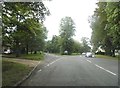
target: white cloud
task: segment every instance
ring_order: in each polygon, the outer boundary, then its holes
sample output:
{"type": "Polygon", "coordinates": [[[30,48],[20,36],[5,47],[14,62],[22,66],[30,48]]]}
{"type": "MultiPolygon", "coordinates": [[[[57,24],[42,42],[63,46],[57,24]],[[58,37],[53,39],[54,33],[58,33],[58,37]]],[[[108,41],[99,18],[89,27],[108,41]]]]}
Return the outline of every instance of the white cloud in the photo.
{"type": "Polygon", "coordinates": [[[59,26],[61,18],[62,18],[66,16],[68,16],[72,17],[72,18],[76,25],[76,33],[75,31],[76,36],[74,36],[74,40],[75,39],[79,41],[80,41],[81,37],[89,37],[90,39],[91,35],[91,31],[92,31],[90,27],[89,28],[88,17],[92,15],[96,7],[96,4],[94,4],[98,1],[96,0],[51,0],[53,1],[48,2],[50,1],[44,1],[45,4],[49,9],[51,13],[51,15],[47,17],[46,16],[46,21],[44,23],[47,28],[49,32],[48,33],[48,39],[51,39],[53,35],[58,35],[59,33],[59,26]]]}

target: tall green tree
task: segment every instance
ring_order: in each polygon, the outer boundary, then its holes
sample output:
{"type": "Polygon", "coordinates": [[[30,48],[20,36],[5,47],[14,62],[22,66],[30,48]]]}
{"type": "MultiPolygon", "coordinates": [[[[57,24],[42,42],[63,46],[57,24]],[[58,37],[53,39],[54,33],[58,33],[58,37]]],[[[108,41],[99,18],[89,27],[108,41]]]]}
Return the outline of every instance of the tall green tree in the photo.
{"type": "Polygon", "coordinates": [[[83,49],[82,44],[77,41],[74,40],[73,51],[73,53],[82,53],[83,51],[83,49]]]}
{"type": "Polygon", "coordinates": [[[93,40],[91,40],[93,44],[92,43],[94,51],[96,51],[99,46],[101,46],[106,49],[107,51],[108,49],[107,50],[108,47],[109,46],[105,46],[105,43],[107,45],[108,42],[105,41],[110,39],[107,39],[110,37],[106,37],[109,35],[107,35],[107,31],[105,30],[104,29],[106,25],[107,21],[107,15],[104,8],[106,7],[106,2],[99,2],[98,4],[97,2],[98,8],[96,8],[94,15],[92,17],[91,23],[91,27],[93,31],[92,30],[92,35],[91,39],[93,40]]]}
{"type": "Polygon", "coordinates": [[[104,50],[105,48],[106,53],[105,51],[106,55],[109,55],[114,56],[114,52],[116,49],[120,49],[119,46],[120,48],[119,44],[120,44],[119,40],[120,36],[119,33],[120,33],[119,29],[120,31],[120,25],[119,27],[120,23],[119,18],[120,14],[119,16],[120,9],[119,7],[120,3],[118,2],[98,2],[97,4],[98,6],[95,11],[93,16],[92,17],[91,23],[91,27],[93,31],[92,32],[92,37],[91,37],[94,48],[95,49],[97,49],[100,45],[104,50]]]}
{"type": "Polygon", "coordinates": [[[119,21],[120,15],[120,2],[107,2],[107,4],[105,10],[107,14],[107,19],[108,23],[106,25],[107,34],[109,35],[112,43],[112,50],[111,48],[112,52],[113,57],[114,55],[115,48],[116,49],[120,49],[120,40],[119,42],[120,38],[120,19],[119,21]]]}
{"type": "Polygon", "coordinates": [[[75,29],[75,25],[71,17],[64,17],[66,18],[62,18],[61,20],[59,34],[60,32],[61,42],[60,46],[61,48],[61,54],[65,53],[64,52],[64,51],[68,51],[68,54],[71,54],[73,49],[73,41],[72,36],[74,36],[75,29]]]}
{"type": "Polygon", "coordinates": [[[49,14],[49,11],[44,5],[41,0],[41,2],[7,2],[3,3],[2,21],[3,23],[3,46],[5,46],[9,45],[10,48],[13,48],[13,50],[16,54],[16,56],[18,56],[20,52],[20,50],[24,51],[28,53],[29,45],[31,44],[30,41],[33,42],[36,46],[33,46],[34,50],[37,50],[35,49],[37,45],[38,44],[37,40],[41,41],[42,43],[45,38],[45,36],[44,34],[46,34],[44,30],[42,22],[43,22],[45,18],[46,17],[44,16],[49,14]],[[42,36],[44,35],[44,37],[42,36]]]}
{"type": "Polygon", "coordinates": [[[82,49],[83,51],[81,52],[90,52],[91,49],[89,45],[89,38],[85,37],[82,37],[81,42],[82,40],[82,49]]]}
{"type": "Polygon", "coordinates": [[[47,41],[46,46],[46,51],[52,53],[60,53],[60,36],[58,36],[54,35],[52,38],[52,40],[47,41]]]}

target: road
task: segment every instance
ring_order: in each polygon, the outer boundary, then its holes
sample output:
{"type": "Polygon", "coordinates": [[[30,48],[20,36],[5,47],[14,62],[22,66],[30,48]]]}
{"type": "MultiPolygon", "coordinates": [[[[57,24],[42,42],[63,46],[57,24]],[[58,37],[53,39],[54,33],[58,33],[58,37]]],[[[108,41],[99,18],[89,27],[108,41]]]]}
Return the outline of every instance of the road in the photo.
{"type": "Polygon", "coordinates": [[[45,60],[41,62],[32,76],[25,81],[21,86],[118,86],[118,61],[116,60],[103,59],[97,58],[88,58],[80,56],[60,56],[47,54],[45,57],[45,60]]]}

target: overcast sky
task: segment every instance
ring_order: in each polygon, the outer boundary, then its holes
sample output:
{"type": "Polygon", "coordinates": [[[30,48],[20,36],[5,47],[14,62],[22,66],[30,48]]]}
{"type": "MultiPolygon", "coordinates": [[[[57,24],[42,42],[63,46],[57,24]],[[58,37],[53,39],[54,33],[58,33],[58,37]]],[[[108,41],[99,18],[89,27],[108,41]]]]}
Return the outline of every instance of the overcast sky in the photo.
{"type": "Polygon", "coordinates": [[[82,37],[86,37],[91,38],[91,34],[92,30],[89,25],[88,20],[89,16],[92,16],[96,7],[97,7],[96,4],[97,0],[51,0],[53,1],[48,2],[50,1],[44,1],[45,5],[47,6],[51,13],[51,15],[47,17],[46,18],[45,22],[44,23],[47,28],[48,32],[48,40],[52,38],[53,35],[59,35],[59,27],[61,18],[66,17],[64,16],[68,16],[72,18],[74,22],[76,27],[76,31],[75,34],[74,39],[80,41],[82,37]]]}

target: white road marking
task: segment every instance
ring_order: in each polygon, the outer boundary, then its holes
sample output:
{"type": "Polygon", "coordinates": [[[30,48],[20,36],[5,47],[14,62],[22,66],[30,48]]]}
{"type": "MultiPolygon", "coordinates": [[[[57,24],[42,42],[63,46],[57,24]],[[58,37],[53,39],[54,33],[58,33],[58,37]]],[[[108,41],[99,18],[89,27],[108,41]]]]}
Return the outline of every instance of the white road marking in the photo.
{"type": "Polygon", "coordinates": [[[44,68],[48,67],[46,66],[48,65],[44,66],[44,68]]]}
{"type": "Polygon", "coordinates": [[[111,75],[116,75],[116,76],[118,75],[114,73],[100,66],[96,64],[94,65],[96,66],[103,70],[108,71],[106,72],[113,74],[111,75]]]}
{"type": "Polygon", "coordinates": [[[89,60],[86,60],[91,63],[93,63],[89,60]]]}
{"type": "Polygon", "coordinates": [[[57,61],[61,59],[58,59],[46,65],[45,67],[47,67],[51,65],[57,61]]]}
{"type": "Polygon", "coordinates": [[[51,65],[56,62],[54,61],[49,64],[51,65]]]}
{"type": "MultiPolygon", "coordinates": [[[[43,67],[46,67],[44,68],[48,67],[57,61],[61,59],[62,58],[55,60],[54,61],[50,63],[43,67]]],[[[39,72],[43,70],[41,70],[41,69],[37,71],[39,72]]],[[[40,63],[40,62],[39,61],[39,63],[40,63]]]]}
{"type": "MultiPolygon", "coordinates": [[[[112,74],[113,75],[117,76],[118,75],[114,73],[100,66],[96,64],[94,65],[101,69],[107,72],[112,74]]],[[[91,63],[93,63],[89,60],[86,60],[91,63]]]]}
{"type": "Polygon", "coordinates": [[[50,64],[46,65],[49,66],[50,66],[50,64]]]}
{"type": "Polygon", "coordinates": [[[43,70],[41,70],[41,69],[37,71],[39,72],[43,70]]]}

